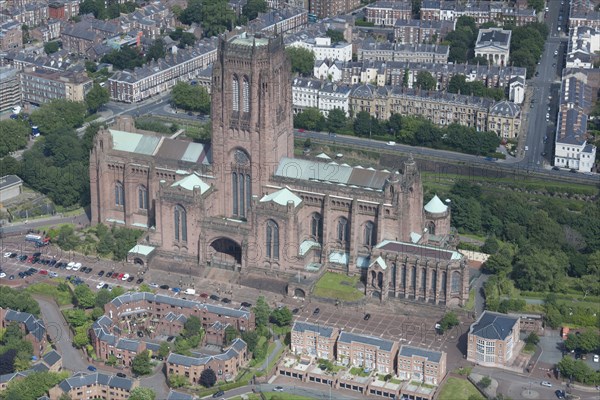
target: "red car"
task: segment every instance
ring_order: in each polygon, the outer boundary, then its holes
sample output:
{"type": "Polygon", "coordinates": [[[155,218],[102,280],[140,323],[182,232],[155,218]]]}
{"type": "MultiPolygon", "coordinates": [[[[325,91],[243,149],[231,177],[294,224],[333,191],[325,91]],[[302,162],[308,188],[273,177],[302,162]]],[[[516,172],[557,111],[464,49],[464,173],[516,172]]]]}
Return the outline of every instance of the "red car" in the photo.
{"type": "Polygon", "coordinates": [[[46,270],[41,270],[40,269],[39,274],[44,275],[48,275],[48,271],[46,270]]]}
{"type": "Polygon", "coordinates": [[[202,298],[208,298],[209,295],[205,293],[201,293],[199,296],[202,298]]]}
{"type": "MultiPolygon", "coordinates": [[[[117,278],[117,279],[121,280],[123,278],[124,274],[125,273],[120,273],[117,278]]],[[[114,275],[113,276],[114,278],[114,275]]]]}
{"type": "Polygon", "coordinates": [[[29,256],[27,259],[27,263],[32,263],[34,259],[34,258],[33,256],[29,256]]]}

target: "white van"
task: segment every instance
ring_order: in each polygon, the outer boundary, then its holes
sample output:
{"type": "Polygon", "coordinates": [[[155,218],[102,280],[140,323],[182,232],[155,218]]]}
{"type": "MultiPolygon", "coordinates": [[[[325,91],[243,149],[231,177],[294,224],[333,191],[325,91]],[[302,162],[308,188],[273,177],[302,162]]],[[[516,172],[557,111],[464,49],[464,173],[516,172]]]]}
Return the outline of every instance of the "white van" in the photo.
{"type": "Polygon", "coordinates": [[[187,288],[189,289],[186,289],[184,293],[187,295],[196,295],[196,293],[195,289],[187,288]]]}

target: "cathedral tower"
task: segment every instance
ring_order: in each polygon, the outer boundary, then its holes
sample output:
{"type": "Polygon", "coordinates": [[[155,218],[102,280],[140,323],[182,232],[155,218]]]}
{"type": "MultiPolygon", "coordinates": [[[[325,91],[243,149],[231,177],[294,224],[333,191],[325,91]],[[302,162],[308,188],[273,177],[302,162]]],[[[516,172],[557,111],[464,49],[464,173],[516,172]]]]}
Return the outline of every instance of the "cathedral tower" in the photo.
{"type": "Polygon", "coordinates": [[[293,157],[293,125],[291,107],[291,64],[285,52],[282,36],[269,37],[256,34],[252,36],[244,34],[229,39],[221,38],[219,42],[218,57],[213,66],[212,101],[212,145],[214,174],[220,184],[219,193],[220,215],[242,219],[247,217],[252,195],[262,196],[262,187],[267,184],[282,157],[293,157]]]}

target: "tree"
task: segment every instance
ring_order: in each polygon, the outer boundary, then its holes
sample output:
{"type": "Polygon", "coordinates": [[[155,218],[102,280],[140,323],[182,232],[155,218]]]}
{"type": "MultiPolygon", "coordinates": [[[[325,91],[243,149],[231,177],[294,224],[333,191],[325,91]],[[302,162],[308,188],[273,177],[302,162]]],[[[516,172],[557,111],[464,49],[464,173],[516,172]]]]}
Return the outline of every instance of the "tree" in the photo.
{"type": "Polygon", "coordinates": [[[108,63],[113,65],[113,67],[119,70],[132,70],[137,67],[141,67],[144,63],[144,59],[137,48],[126,46],[116,50],[114,50],[107,54],[102,57],[101,62],[104,63],[108,63]]]}
{"type": "Polygon", "coordinates": [[[95,82],[90,91],[85,96],[85,103],[90,113],[93,114],[97,111],[110,100],[110,96],[107,89],[104,88],[95,82]]]}
{"type": "Polygon", "coordinates": [[[187,32],[183,32],[180,39],[179,38],[178,48],[185,48],[189,46],[193,46],[196,42],[196,38],[193,33],[187,32]]]}
{"type": "Polygon", "coordinates": [[[89,344],[90,342],[88,331],[89,328],[91,324],[88,323],[87,325],[79,327],[75,329],[75,334],[73,338],[73,345],[77,348],[83,348],[89,344]]]}
{"type": "Polygon", "coordinates": [[[370,114],[366,111],[359,111],[356,115],[353,126],[354,132],[357,136],[370,136],[372,132],[373,121],[370,114]]]}
{"type": "Polygon", "coordinates": [[[445,332],[454,327],[460,324],[460,322],[454,312],[447,312],[442,318],[440,322],[442,332],[445,332]]]}
{"type": "Polygon", "coordinates": [[[46,394],[50,388],[55,386],[70,375],[67,371],[58,373],[52,372],[34,372],[21,379],[16,379],[9,382],[6,389],[2,393],[2,398],[7,400],[16,399],[36,399],[46,394]]]}
{"type": "Polygon", "coordinates": [[[290,325],[292,321],[293,317],[291,311],[286,307],[281,307],[274,310],[271,314],[270,318],[272,322],[281,327],[290,325]]]}
{"type": "Polygon", "coordinates": [[[44,50],[46,54],[49,54],[57,52],[59,50],[61,46],[61,42],[59,41],[51,41],[53,42],[48,42],[44,43],[44,50]]]}
{"type": "Polygon", "coordinates": [[[270,309],[268,305],[264,296],[259,296],[259,297],[254,308],[255,318],[255,322],[256,326],[264,326],[268,325],[270,313],[270,309]]]}
{"type": "Polygon", "coordinates": [[[332,29],[328,29],[326,33],[326,35],[330,38],[332,43],[336,43],[345,41],[345,39],[342,31],[332,29]]]}
{"type": "Polygon", "coordinates": [[[92,308],[96,303],[96,296],[87,285],[77,285],[74,291],[75,301],[78,307],[83,308],[92,308]]]}
{"type": "Polygon", "coordinates": [[[101,289],[97,292],[96,296],[95,303],[96,306],[102,308],[114,298],[113,294],[108,290],[106,289],[101,289]]]}
{"type": "Polygon", "coordinates": [[[50,102],[45,104],[31,113],[30,118],[34,125],[37,125],[42,133],[49,134],[55,133],[60,134],[64,134],[64,132],[80,126],[83,124],[86,113],[86,105],[82,103],[63,99],[55,99],[50,102]]]}
{"type": "Polygon", "coordinates": [[[562,282],[561,278],[565,276],[568,264],[568,260],[563,252],[543,249],[531,248],[527,248],[520,252],[516,259],[512,274],[517,287],[522,290],[546,292],[550,290],[557,290],[562,282]]]}
{"type": "Polygon", "coordinates": [[[266,13],[268,8],[266,0],[249,0],[246,4],[242,9],[242,15],[246,17],[248,21],[256,19],[259,13],[266,13]]]}
{"type": "Polygon", "coordinates": [[[527,3],[529,8],[533,8],[536,12],[537,13],[538,13],[545,9],[544,8],[545,5],[544,0],[527,0],[527,3]]]}
{"type": "Polygon", "coordinates": [[[228,5],[227,0],[190,0],[186,9],[182,11],[179,20],[186,25],[190,25],[194,23],[200,24],[203,28],[203,32],[206,37],[216,36],[232,28],[235,20],[235,15],[233,11],[228,5]]]}
{"type": "Polygon", "coordinates": [[[480,388],[484,389],[488,388],[491,384],[492,382],[490,377],[486,376],[485,376],[481,378],[477,384],[480,388]]]}
{"type": "Polygon", "coordinates": [[[184,110],[200,112],[207,115],[210,111],[211,99],[206,88],[202,86],[193,85],[183,82],[179,82],[172,88],[172,102],[176,107],[184,109],[184,110]]]}
{"type": "Polygon", "coordinates": [[[303,76],[311,76],[313,72],[315,60],[315,55],[313,51],[301,47],[291,46],[285,49],[290,59],[292,67],[292,72],[297,73],[303,76]]]}
{"type": "Polygon", "coordinates": [[[166,358],[169,354],[171,351],[171,345],[167,342],[161,342],[158,352],[158,356],[164,358],[166,358]]]}
{"type": "MultiPolygon", "coordinates": [[[[89,321],[89,317],[84,310],[80,309],[71,309],[69,310],[65,310],[63,313],[67,321],[72,327],[77,328],[85,325],[89,321]]],[[[84,285],[79,285],[82,286],[84,285]]]]}
{"type": "Polygon", "coordinates": [[[176,388],[183,387],[189,384],[188,380],[185,376],[172,374],[169,377],[169,386],[172,388],[176,388]]]}
{"type": "Polygon", "coordinates": [[[154,40],[153,44],[150,46],[146,52],[146,61],[148,62],[154,60],[158,60],[164,58],[166,54],[165,47],[165,43],[162,37],[154,40]]]}
{"type": "MultiPolygon", "coordinates": [[[[6,156],[12,152],[26,147],[31,130],[26,122],[16,120],[8,119],[0,122],[0,158],[6,156]]],[[[1,173],[4,177],[6,173],[3,169],[1,173]]]]}
{"type": "Polygon", "coordinates": [[[238,336],[238,331],[232,326],[227,326],[225,329],[225,340],[226,344],[229,344],[233,342],[238,336]]]}
{"type": "Polygon", "coordinates": [[[145,387],[137,387],[130,391],[128,399],[131,400],[155,400],[156,396],[156,393],[151,388],[145,387]]]}
{"type": "Polygon", "coordinates": [[[333,108],[335,109],[330,110],[327,117],[327,125],[330,132],[338,133],[346,126],[347,120],[345,112],[341,109],[337,108],[333,108]]]}
{"type": "Polygon", "coordinates": [[[132,372],[138,375],[149,375],[152,371],[152,366],[150,358],[150,354],[148,350],[145,350],[140,353],[136,355],[132,362],[132,372]]]}
{"type": "Polygon", "coordinates": [[[294,127],[313,131],[321,131],[325,129],[327,124],[325,118],[321,112],[318,108],[311,107],[305,109],[294,117],[294,127]]]}
{"type": "Polygon", "coordinates": [[[540,339],[538,335],[534,332],[531,332],[527,337],[525,340],[525,343],[528,344],[532,345],[536,345],[539,343],[540,339]]]}
{"type": "Polygon", "coordinates": [[[435,78],[427,71],[420,71],[417,75],[417,76],[415,84],[417,88],[420,88],[424,90],[435,90],[437,85],[437,82],[435,78]]]}
{"type": "Polygon", "coordinates": [[[197,317],[192,315],[186,321],[184,325],[184,336],[187,337],[195,336],[199,334],[202,330],[202,324],[201,320],[197,317]]]}
{"type": "Polygon", "coordinates": [[[206,368],[208,369],[203,370],[200,377],[199,382],[203,387],[209,388],[214,386],[217,380],[217,377],[215,373],[211,368],[206,368]]]}
{"type": "Polygon", "coordinates": [[[255,331],[243,331],[241,335],[242,339],[247,344],[249,352],[254,352],[254,351],[259,340],[259,336],[257,332],[255,331]]]}

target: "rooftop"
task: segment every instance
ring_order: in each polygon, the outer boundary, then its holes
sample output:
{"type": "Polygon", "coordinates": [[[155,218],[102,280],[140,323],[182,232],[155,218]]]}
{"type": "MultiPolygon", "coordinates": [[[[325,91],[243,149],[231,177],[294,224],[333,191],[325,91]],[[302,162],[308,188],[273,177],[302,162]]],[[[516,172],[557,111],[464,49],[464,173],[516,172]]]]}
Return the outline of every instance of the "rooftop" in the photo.
{"type": "Polygon", "coordinates": [[[353,343],[355,342],[369,345],[377,347],[383,351],[391,351],[395,342],[371,336],[355,334],[344,331],[342,331],[338,339],[338,342],[345,343],[353,343]]]}
{"type": "Polygon", "coordinates": [[[503,314],[486,311],[484,312],[475,323],[471,325],[470,334],[483,338],[493,340],[505,340],[511,333],[515,326],[519,321],[519,317],[513,317],[503,314]]]}

